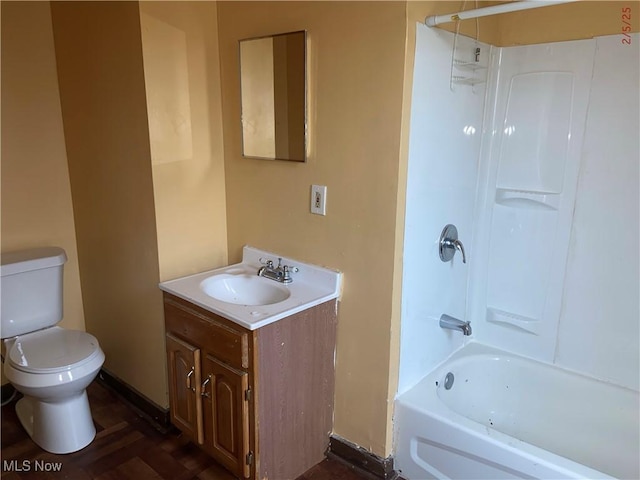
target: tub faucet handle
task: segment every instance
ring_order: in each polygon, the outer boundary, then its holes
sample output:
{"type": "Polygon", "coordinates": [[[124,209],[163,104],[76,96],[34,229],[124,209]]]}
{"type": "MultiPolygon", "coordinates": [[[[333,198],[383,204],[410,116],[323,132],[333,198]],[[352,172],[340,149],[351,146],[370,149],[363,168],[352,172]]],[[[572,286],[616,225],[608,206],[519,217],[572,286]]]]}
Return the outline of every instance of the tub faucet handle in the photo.
{"type": "Polygon", "coordinates": [[[448,262],[452,260],[457,250],[461,253],[463,263],[466,263],[466,257],[464,247],[462,243],[458,238],[458,232],[456,226],[448,223],[442,231],[439,242],[439,254],[441,261],[448,262]]]}
{"type": "Polygon", "coordinates": [[[455,249],[457,250],[461,253],[462,257],[462,262],[466,264],[466,257],[463,245],[461,241],[457,239],[452,242],[455,249]]]}

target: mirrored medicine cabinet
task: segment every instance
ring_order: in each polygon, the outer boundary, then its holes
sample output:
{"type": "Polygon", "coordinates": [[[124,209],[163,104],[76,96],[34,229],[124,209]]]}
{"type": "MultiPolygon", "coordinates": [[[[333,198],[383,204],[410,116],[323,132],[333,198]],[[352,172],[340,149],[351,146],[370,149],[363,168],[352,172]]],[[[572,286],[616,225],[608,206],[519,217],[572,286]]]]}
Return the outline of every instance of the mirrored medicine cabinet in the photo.
{"type": "Polygon", "coordinates": [[[253,158],[305,162],[307,146],[306,39],[306,31],[295,32],[242,40],[239,42],[241,95],[242,153],[244,157],[253,158]]]}

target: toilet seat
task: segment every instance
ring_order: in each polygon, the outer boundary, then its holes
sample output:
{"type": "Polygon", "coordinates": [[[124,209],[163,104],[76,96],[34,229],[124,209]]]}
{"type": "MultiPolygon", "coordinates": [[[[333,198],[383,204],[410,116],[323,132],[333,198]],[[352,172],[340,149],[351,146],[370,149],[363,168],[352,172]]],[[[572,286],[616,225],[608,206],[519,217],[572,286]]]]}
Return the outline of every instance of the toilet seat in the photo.
{"type": "Polygon", "coordinates": [[[66,371],[80,366],[92,360],[101,353],[98,342],[94,336],[85,332],[74,330],[69,330],[55,326],[49,328],[16,337],[14,342],[9,351],[7,357],[12,367],[23,372],[45,374],[66,371]]]}

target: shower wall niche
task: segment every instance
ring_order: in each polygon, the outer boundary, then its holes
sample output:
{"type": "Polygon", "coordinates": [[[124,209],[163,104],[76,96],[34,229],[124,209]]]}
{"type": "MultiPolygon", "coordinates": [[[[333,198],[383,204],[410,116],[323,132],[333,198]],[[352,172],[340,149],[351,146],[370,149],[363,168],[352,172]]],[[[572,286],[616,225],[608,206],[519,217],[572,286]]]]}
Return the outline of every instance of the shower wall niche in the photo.
{"type": "Polygon", "coordinates": [[[474,331],[480,341],[546,361],[553,362],[576,192],[584,127],[586,118],[596,41],[580,41],[495,49],[491,60],[489,92],[485,114],[485,137],[480,159],[473,260],[469,293],[471,300],[470,318],[474,321],[474,331]]]}

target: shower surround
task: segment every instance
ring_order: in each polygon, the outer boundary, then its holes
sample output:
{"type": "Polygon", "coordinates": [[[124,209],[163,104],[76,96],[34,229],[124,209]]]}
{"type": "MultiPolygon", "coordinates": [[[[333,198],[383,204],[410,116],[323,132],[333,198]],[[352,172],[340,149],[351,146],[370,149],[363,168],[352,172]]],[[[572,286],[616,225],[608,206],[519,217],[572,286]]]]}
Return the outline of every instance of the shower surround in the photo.
{"type": "MultiPolygon", "coordinates": [[[[456,41],[456,62],[452,64],[453,34],[418,24],[408,170],[398,412],[402,411],[403,398],[415,397],[415,385],[466,343],[480,343],[561,369],[576,372],[603,384],[609,383],[638,398],[639,380],[639,168],[639,34],[632,35],[631,45],[624,44],[618,35],[587,40],[501,48],[490,47],[461,36],[456,41]],[[455,257],[453,263],[440,263],[437,241],[443,225],[455,223],[469,256],[467,265],[455,257]],[[470,338],[438,327],[438,317],[444,313],[472,322],[473,334],[470,338]],[[481,49],[474,66],[465,63],[481,49]]],[[[398,468],[411,471],[412,462],[429,460],[417,457],[420,448],[406,449],[408,437],[434,443],[414,428],[420,421],[396,418],[396,456],[398,468]]],[[[465,452],[464,439],[450,447],[465,452]]],[[[517,478],[515,472],[505,472],[505,478],[517,478]]],[[[637,414],[628,421],[638,423],[637,414]]]]}

